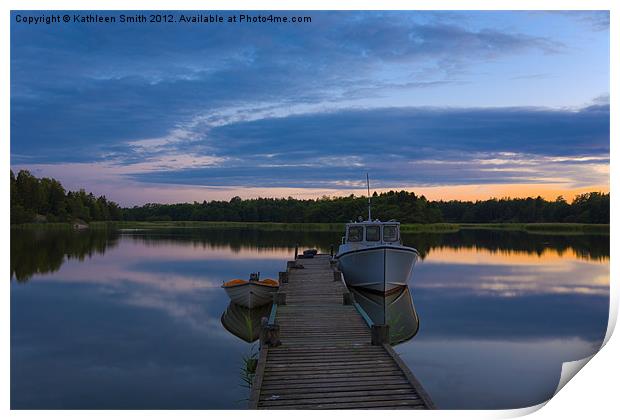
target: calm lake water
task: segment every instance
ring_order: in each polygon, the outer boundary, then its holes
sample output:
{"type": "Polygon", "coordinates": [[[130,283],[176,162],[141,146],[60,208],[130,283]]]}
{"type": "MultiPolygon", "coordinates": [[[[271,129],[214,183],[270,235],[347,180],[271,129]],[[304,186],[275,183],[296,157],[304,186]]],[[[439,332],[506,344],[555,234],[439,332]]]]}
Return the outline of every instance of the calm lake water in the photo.
{"type": "MultiPolygon", "coordinates": [[[[235,230],[193,229],[64,232],[12,230],[11,242],[11,409],[244,409],[250,392],[242,379],[243,360],[259,347],[224,329],[221,318],[230,303],[220,284],[232,278],[246,278],[250,272],[261,271],[261,278],[276,278],[293,254],[294,244],[328,252],[330,245],[340,243],[340,232],[275,232],[240,229],[235,230]]],[[[418,248],[424,258],[415,267],[409,290],[420,325],[404,332],[395,348],[440,408],[516,408],[537,404],[551,397],[557,385],[563,362],[583,358],[597,351],[606,332],[609,304],[609,236],[583,235],[565,236],[486,230],[465,230],[457,233],[404,235],[404,244],[418,248]]],[[[403,313],[408,313],[410,305],[401,304],[403,313]]]]}

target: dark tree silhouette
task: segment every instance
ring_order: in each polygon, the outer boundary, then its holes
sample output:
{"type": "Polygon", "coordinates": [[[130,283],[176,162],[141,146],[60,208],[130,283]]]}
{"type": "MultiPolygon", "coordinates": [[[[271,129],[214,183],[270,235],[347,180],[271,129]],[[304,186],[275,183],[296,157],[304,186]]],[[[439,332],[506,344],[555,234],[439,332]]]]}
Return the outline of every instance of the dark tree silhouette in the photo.
{"type": "MultiPolygon", "coordinates": [[[[493,199],[473,202],[463,201],[431,201],[412,192],[402,191],[390,191],[385,193],[374,194],[372,200],[372,217],[384,220],[396,219],[403,223],[434,223],[441,222],[464,223],[558,223],[568,222],[587,223],[609,223],[609,194],[595,192],[579,195],[569,205],[562,196],[551,202],[540,198],[493,199]]],[[[172,204],[150,204],[124,209],[124,219],[138,221],[165,221],[169,220],[200,221],[287,222],[285,223],[318,222],[328,223],[353,221],[359,216],[366,217],[367,198],[350,195],[346,197],[324,197],[312,200],[262,198],[245,200],[235,197],[229,201],[219,201],[172,204]]]]}
{"type": "Polygon", "coordinates": [[[87,222],[93,221],[122,220],[122,211],[118,204],[107,200],[105,196],[95,197],[92,193],[88,194],[83,190],[76,192],[66,192],[60,182],[54,179],[46,178],[39,179],[26,170],[20,170],[16,177],[11,170],[10,194],[11,204],[11,224],[16,224],[32,222],[38,220],[50,222],[67,222],[78,218],[87,222]]]}
{"type": "MultiPolygon", "coordinates": [[[[53,222],[70,221],[76,219],[91,221],[123,220],[132,221],[209,221],[252,222],[278,222],[293,223],[316,222],[325,223],[344,222],[366,216],[367,198],[362,196],[329,197],[325,196],[317,199],[300,200],[292,198],[261,198],[244,200],[237,196],[227,201],[218,201],[170,204],[149,204],[123,209],[103,196],[97,197],[83,190],[68,193],[57,180],[46,178],[37,179],[29,171],[21,170],[16,177],[11,170],[11,223],[16,224],[42,220],[53,222]]],[[[403,223],[436,223],[441,222],[464,223],[595,223],[604,224],[609,223],[610,197],[608,193],[592,192],[576,196],[570,204],[561,196],[551,202],[541,198],[507,198],[478,201],[432,201],[408,191],[389,191],[380,194],[374,193],[372,200],[373,217],[385,220],[395,219],[403,223]]]]}

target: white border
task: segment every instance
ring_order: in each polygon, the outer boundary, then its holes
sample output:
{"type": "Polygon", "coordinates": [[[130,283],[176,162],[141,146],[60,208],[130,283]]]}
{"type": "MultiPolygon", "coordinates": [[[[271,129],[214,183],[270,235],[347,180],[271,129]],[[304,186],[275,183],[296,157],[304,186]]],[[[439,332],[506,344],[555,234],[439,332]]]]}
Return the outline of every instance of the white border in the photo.
{"type": "MultiPolygon", "coordinates": [[[[3,12],[0,33],[1,80],[0,93],[4,105],[0,111],[0,127],[3,141],[0,159],[4,173],[8,173],[10,165],[10,97],[9,93],[10,79],[10,10],[238,10],[407,10],[611,10],[611,74],[616,75],[620,69],[618,45],[619,35],[618,2],[607,0],[474,0],[380,1],[358,0],[318,1],[300,0],[290,3],[274,0],[224,0],[206,1],[186,0],[166,1],[124,0],[92,1],[60,0],[53,2],[41,0],[4,0],[1,6],[3,12]]],[[[614,374],[618,372],[618,359],[619,347],[617,338],[609,340],[617,317],[618,307],[618,293],[617,282],[612,280],[610,322],[606,338],[608,344],[581,372],[578,379],[570,382],[541,410],[545,404],[520,410],[486,411],[440,411],[429,413],[404,411],[389,414],[398,417],[447,418],[470,419],[514,417],[536,412],[533,416],[540,419],[561,418],[565,419],[598,418],[611,418],[617,410],[614,374]]],[[[46,417],[59,419],[106,418],[112,416],[122,418],[148,417],[152,419],[174,417],[191,418],[245,416],[261,419],[289,417],[290,412],[183,411],[101,411],[97,412],[69,411],[15,411],[8,413],[14,418],[46,417]]],[[[4,281],[2,306],[3,314],[0,324],[2,336],[2,379],[0,383],[0,398],[3,413],[9,411],[10,369],[9,317],[10,293],[9,281],[4,281]]],[[[1,225],[1,255],[4,273],[8,272],[10,263],[9,194],[8,181],[0,183],[0,199],[3,221],[1,225]]],[[[611,101],[611,139],[617,139],[618,104],[617,85],[612,76],[610,93],[611,101]]],[[[321,416],[342,416],[368,417],[377,415],[369,411],[344,412],[323,412],[321,416]]],[[[615,279],[617,270],[615,262],[618,248],[611,243],[611,279],[615,279]]],[[[620,208],[616,196],[611,194],[611,214],[620,208]]],[[[612,219],[611,234],[613,238],[618,237],[618,228],[612,219]]],[[[610,188],[616,184],[616,172],[611,170],[610,188]]],[[[310,412],[295,412],[295,416],[311,418],[310,412]]],[[[611,157],[613,162],[617,149],[611,142],[611,157]]]]}

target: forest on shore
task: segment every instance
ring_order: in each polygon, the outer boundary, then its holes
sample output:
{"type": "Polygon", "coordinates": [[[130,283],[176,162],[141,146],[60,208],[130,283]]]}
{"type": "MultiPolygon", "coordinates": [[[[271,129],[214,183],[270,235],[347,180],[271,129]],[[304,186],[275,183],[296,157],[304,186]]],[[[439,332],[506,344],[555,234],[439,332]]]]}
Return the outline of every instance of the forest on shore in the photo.
{"type": "MultiPolygon", "coordinates": [[[[149,204],[124,208],[102,196],[96,197],[82,189],[76,192],[66,191],[59,181],[49,178],[37,178],[28,171],[22,170],[15,176],[11,170],[11,224],[39,222],[106,221],[212,221],[241,222],[324,223],[347,222],[367,215],[367,198],[362,196],[326,197],[302,200],[293,198],[267,198],[245,199],[234,197],[228,201],[217,201],[170,204],[149,204]]],[[[507,198],[472,201],[429,201],[424,196],[406,191],[390,191],[372,195],[372,217],[384,220],[394,219],[404,223],[581,223],[608,224],[610,219],[610,193],[593,192],[577,195],[570,203],[561,196],[552,201],[539,198],[507,198]]]]}
{"type": "Polygon", "coordinates": [[[96,197],[91,193],[87,193],[83,189],[74,192],[65,190],[60,182],[52,178],[37,178],[28,171],[20,170],[16,177],[11,169],[10,188],[10,214],[11,224],[16,224],[38,222],[71,222],[75,220],[81,220],[85,222],[96,221],[122,221],[123,211],[117,203],[107,200],[105,196],[96,197]]]}

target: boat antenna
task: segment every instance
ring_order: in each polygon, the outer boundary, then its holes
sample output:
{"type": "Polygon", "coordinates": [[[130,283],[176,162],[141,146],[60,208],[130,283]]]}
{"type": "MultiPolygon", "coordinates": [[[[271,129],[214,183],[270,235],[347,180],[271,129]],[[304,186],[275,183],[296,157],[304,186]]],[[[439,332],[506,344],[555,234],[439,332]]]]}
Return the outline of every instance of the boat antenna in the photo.
{"type": "Polygon", "coordinates": [[[371,216],[371,199],[369,185],[369,176],[367,172],[367,189],[368,207],[368,221],[372,221],[371,216]]]}

